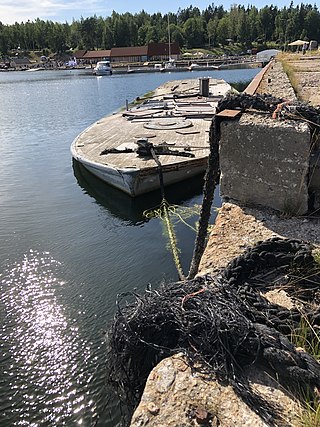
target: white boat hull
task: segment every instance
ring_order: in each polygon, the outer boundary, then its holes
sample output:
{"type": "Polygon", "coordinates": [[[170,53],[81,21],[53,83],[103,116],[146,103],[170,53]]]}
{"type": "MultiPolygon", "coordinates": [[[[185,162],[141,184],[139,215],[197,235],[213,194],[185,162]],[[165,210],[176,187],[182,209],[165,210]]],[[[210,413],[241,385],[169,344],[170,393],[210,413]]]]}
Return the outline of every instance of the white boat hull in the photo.
{"type": "Polygon", "coordinates": [[[107,71],[103,70],[95,70],[94,73],[96,76],[100,76],[111,75],[112,73],[112,71],[110,70],[107,71]]]}
{"type": "MultiPolygon", "coordinates": [[[[78,156],[75,149],[75,140],[71,147],[71,153],[74,159],[81,163],[88,171],[106,183],[124,192],[132,197],[134,197],[156,190],[160,189],[159,171],[155,168],[145,170],[141,170],[137,168],[116,168],[109,165],[105,165],[89,161],[78,156]]],[[[192,163],[187,162],[183,162],[172,165],[165,165],[163,168],[163,180],[165,186],[177,183],[200,174],[206,170],[207,162],[207,158],[196,159],[192,159],[192,163]]]]}

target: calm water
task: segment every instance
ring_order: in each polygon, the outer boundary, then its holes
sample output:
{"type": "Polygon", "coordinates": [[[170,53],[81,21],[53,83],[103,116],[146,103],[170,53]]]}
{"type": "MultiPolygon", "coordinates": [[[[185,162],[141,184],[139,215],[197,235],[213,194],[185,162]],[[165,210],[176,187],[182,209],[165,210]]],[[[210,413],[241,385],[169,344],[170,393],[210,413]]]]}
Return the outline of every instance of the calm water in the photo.
{"type": "MultiPolygon", "coordinates": [[[[162,224],[157,220],[144,221],[142,213],[145,208],[157,205],[160,200],[158,193],[134,201],[101,183],[72,161],[69,149],[72,141],[80,131],[99,118],[116,110],[129,101],[168,80],[206,76],[223,78],[230,82],[251,80],[259,70],[244,70],[162,74],[134,74],[97,78],[79,71],[20,72],[0,73],[0,174],[1,178],[0,199],[0,417],[0,426],[54,426],[93,425],[116,426],[120,419],[116,401],[108,403],[108,393],[104,385],[104,353],[103,330],[114,313],[116,294],[136,288],[142,292],[149,282],[155,287],[162,280],[177,280],[176,272],[162,232],[162,224]]],[[[201,202],[201,179],[168,190],[168,200],[188,207],[201,202]]],[[[195,235],[188,228],[178,225],[177,230],[184,268],[187,273],[195,235]]],[[[215,204],[220,204],[216,195],[215,204]]]]}

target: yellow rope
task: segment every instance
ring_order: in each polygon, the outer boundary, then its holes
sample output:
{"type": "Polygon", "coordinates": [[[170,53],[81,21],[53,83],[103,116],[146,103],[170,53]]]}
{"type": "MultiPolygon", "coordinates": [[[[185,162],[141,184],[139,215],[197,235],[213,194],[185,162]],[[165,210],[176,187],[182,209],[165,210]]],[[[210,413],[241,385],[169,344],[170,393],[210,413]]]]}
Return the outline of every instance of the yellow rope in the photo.
{"type": "Polygon", "coordinates": [[[180,251],[177,244],[177,240],[172,219],[175,217],[181,222],[194,231],[196,231],[194,227],[187,222],[179,211],[184,210],[184,216],[190,216],[199,213],[200,206],[197,210],[197,206],[190,208],[182,208],[177,205],[172,205],[168,203],[166,199],[163,198],[159,207],[149,209],[143,212],[143,215],[148,219],[157,218],[161,219],[164,223],[169,242],[169,247],[180,278],[181,280],[185,279],[179,255],[180,251]]]}

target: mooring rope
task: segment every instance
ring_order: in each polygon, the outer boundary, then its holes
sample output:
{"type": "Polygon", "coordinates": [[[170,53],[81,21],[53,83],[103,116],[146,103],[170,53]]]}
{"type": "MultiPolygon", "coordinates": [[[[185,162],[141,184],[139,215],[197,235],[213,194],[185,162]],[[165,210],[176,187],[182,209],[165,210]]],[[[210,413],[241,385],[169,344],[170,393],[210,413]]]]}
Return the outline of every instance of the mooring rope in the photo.
{"type": "Polygon", "coordinates": [[[203,196],[202,206],[199,221],[199,227],[195,242],[194,249],[189,271],[188,278],[190,279],[194,278],[198,271],[201,259],[206,245],[206,241],[208,230],[209,221],[211,213],[211,209],[214,196],[214,192],[219,178],[219,150],[220,128],[220,119],[216,116],[214,116],[210,129],[210,150],[208,160],[208,164],[204,181],[203,196]]]}
{"type": "MultiPolygon", "coordinates": [[[[141,396],[148,374],[163,358],[182,351],[192,368],[205,374],[209,377],[230,384],[241,398],[271,427],[281,425],[281,416],[275,407],[265,401],[253,390],[243,374],[243,368],[255,364],[261,365],[272,371],[281,385],[290,387],[291,391],[303,390],[313,396],[315,391],[320,389],[320,364],[310,355],[303,350],[297,350],[288,338],[304,319],[313,326],[308,332],[311,342],[320,323],[320,268],[312,254],[313,247],[301,241],[276,238],[260,242],[235,259],[217,275],[209,275],[195,278],[204,249],[215,186],[219,175],[219,162],[218,153],[220,133],[220,119],[214,116],[210,130],[210,152],[203,193],[203,202],[196,241],[188,279],[182,282],[163,284],[156,290],[148,288],[143,296],[133,292],[119,295],[117,303],[118,311],[106,334],[108,354],[107,375],[108,383],[115,387],[121,400],[134,408],[141,396]],[[267,290],[283,288],[294,298],[304,302],[290,310],[268,301],[264,295],[267,290]]],[[[310,124],[320,124],[320,110],[299,104],[292,109],[283,99],[262,95],[231,94],[218,103],[217,112],[227,108],[240,110],[253,109],[276,114],[277,118],[303,118],[310,124]]],[[[169,217],[170,209],[167,205],[163,215],[169,217]]]]}
{"type": "Polygon", "coordinates": [[[165,191],[163,175],[163,168],[161,163],[155,151],[153,146],[151,146],[150,151],[153,159],[156,163],[158,167],[159,180],[160,184],[160,188],[162,197],[161,207],[161,218],[163,218],[166,229],[173,258],[178,274],[180,280],[185,280],[185,277],[179,255],[176,236],[172,222],[170,216],[170,206],[166,200],[165,195],[165,191]]]}

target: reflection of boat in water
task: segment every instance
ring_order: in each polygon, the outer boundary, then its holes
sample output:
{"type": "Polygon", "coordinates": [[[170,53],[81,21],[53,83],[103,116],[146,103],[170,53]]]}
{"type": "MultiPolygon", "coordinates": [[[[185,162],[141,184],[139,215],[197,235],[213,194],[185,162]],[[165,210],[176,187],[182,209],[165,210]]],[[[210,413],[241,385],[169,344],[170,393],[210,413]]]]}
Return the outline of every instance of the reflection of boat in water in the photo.
{"type": "MultiPolygon", "coordinates": [[[[159,205],[161,201],[161,196],[160,192],[156,191],[133,198],[113,187],[108,185],[86,170],[82,164],[73,159],[73,171],[79,185],[86,193],[92,197],[101,205],[108,209],[111,214],[121,219],[135,224],[147,221],[143,214],[145,210],[159,205]]],[[[200,175],[195,178],[167,187],[166,192],[166,199],[173,204],[181,204],[196,196],[200,196],[202,192],[203,180],[203,176],[200,175]]]]}
{"type": "Polygon", "coordinates": [[[211,120],[215,113],[215,108],[218,102],[232,87],[223,80],[209,78],[176,80],[164,84],[158,88],[154,96],[129,110],[120,112],[103,118],[92,125],[78,136],[72,144],[71,149],[72,156],[86,167],[90,172],[109,184],[134,197],[160,188],[159,171],[160,167],[165,187],[205,172],[209,150],[209,132],[211,120]]]}

